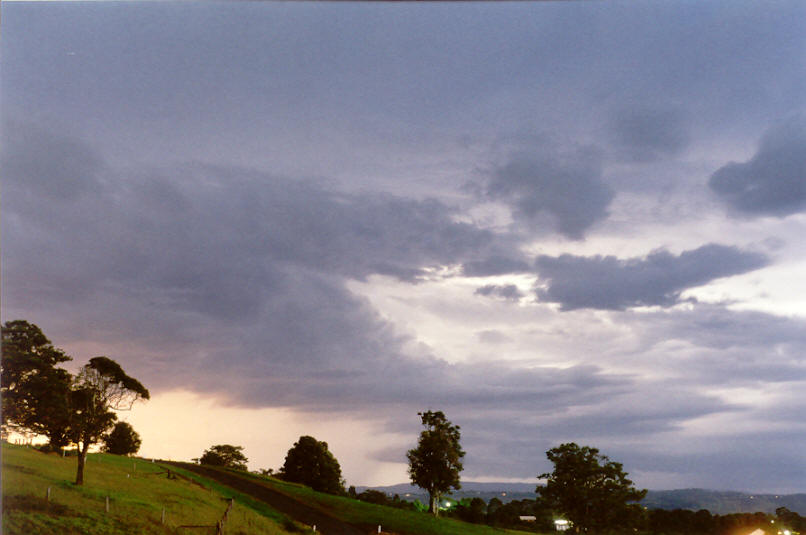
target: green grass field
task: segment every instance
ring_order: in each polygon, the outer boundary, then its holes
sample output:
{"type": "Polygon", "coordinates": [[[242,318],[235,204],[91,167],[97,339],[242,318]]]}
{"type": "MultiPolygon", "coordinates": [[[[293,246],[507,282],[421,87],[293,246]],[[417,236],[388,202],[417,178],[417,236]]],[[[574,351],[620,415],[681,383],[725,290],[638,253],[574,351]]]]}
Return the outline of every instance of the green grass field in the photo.
{"type": "MultiPolygon", "coordinates": [[[[76,459],[41,453],[30,448],[3,443],[2,451],[3,534],[15,535],[56,534],[107,535],[215,533],[215,529],[178,529],[183,525],[215,525],[227,507],[225,499],[233,496],[220,487],[209,489],[181,478],[168,479],[164,468],[143,460],[105,454],[89,454],[85,475],[85,486],[74,487],[76,459]],[[106,496],[109,496],[110,511],[106,512],[106,496]],[[163,507],[166,514],[166,523],[162,523],[163,507]],[[50,502],[45,498],[50,487],[50,502]]],[[[235,504],[226,523],[226,535],[266,534],[277,535],[298,531],[287,518],[261,503],[257,511],[235,496],[235,504]]]]}
{"type": "MultiPolygon", "coordinates": [[[[231,497],[235,504],[226,525],[225,535],[268,534],[277,535],[310,531],[264,503],[194,473],[171,466],[171,470],[182,477],[167,479],[166,467],[143,460],[106,454],[89,454],[85,475],[85,486],[73,486],[77,459],[42,453],[31,448],[2,443],[3,534],[15,535],[58,534],[72,535],[199,534],[215,533],[214,525],[221,517],[231,497]],[[208,525],[211,529],[182,529],[182,525],[208,525]],[[164,508],[166,515],[164,525],[161,518],[164,508]],[[105,512],[108,495],[110,510],[105,512]],[[45,499],[50,487],[50,500],[45,499]]],[[[249,478],[344,521],[374,531],[380,524],[384,532],[405,535],[500,535],[525,533],[471,524],[448,518],[435,519],[428,514],[365,503],[353,499],[316,492],[304,486],[242,472],[237,474],[249,478]]]]}
{"type": "Polygon", "coordinates": [[[245,477],[261,482],[271,488],[321,510],[345,522],[370,528],[381,526],[384,532],[409,535],[493,535],[516,534],[523,535],[528,532],[501,529],[483,525],[466,523],[452,518],[435,518],[429,514],[367,503],[353,499],[316,492],[305,486],[281,481],[277,479],[246,473],[240,473],[245,477]]]}

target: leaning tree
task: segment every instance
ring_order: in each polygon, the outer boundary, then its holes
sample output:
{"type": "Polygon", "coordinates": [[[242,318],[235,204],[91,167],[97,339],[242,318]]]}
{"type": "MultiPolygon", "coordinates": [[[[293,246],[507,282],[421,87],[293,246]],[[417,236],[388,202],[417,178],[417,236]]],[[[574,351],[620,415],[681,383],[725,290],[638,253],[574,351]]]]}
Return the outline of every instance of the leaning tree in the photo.
{"type": "Polygon", "coordinates": [[[108,357],[100,356],[93,358],[82,368],[77,376],[72,394],[72,406],[71,439],[79,446],[76,485],[83,485],[84,468],[89,447],[99,441],[117,418],[114,410],[129,410],[138,399],[150,399],[149,391],[137,380],[127,375],[118,363],[108,357]]]}
{"type": "Polygon", "coordinates": [[[461,489],[459,473],[463,468],[461,460],[465,454],[460,445],[460,427],[449,422],[442,411],[418,413],[422,420],[422,424],[425,428],[420,435],[417,448],[408,451],[407,456],[409,463],[409,474],[412,482],[429,493],[429,512],[438,517],[439,500],[443,493],[447,492],[451,489],[461,489]]]}

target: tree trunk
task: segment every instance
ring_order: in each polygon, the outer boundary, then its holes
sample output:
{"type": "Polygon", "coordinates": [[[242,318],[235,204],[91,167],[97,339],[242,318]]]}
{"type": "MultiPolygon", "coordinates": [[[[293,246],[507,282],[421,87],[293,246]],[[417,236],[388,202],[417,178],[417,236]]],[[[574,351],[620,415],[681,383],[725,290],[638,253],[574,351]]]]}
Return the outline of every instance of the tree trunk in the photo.
{"type": "Polygon", "coordinates": [[[438,517],[439,508],[438,505],[440,494],[433,492],[429,492],[429,512],[433,514],[436,517],[438,517]]]}
{"type": "Polygon", "coordinates": [[[78,449],[77,462],[77,471],[75,485],[83,485],[84,479],[84,470],[86,457],[88,450],[89,444],[84,441],[78,449]]]}

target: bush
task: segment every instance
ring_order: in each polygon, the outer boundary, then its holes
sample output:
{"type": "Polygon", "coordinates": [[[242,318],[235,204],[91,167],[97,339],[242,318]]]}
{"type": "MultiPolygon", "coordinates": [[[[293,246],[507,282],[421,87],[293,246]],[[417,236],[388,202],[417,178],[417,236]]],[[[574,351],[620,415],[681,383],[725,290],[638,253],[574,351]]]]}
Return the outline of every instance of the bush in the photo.
{"type": "Polygon", "coordinates": [[[141,444],[141,440],[139,434],[135,432],[132,426],[125,422],[117,422],[110,433],[103,438],[104,444],[104,451],[110,453],[118,455],[127,455],[137,453],[141,444]]]}

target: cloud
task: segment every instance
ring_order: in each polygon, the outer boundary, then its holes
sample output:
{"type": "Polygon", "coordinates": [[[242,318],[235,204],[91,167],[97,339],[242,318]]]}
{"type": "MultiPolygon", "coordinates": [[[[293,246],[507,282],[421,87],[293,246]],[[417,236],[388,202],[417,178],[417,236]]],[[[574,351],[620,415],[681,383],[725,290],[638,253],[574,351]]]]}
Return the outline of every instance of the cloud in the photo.
{"type": "Polygon", "coordinates": [[[503,164],[494,169],[483,186],[483,192],[489,199],[505,201],[513,209],[515,218],[532,226],[545,223],[568,238],[581,239],[589,228],[607,216],[607,209],[615,194],[602,178],[602,164],[600,156],[596,150],[588,148],[565,152],[543,149],[519,153],[512,156],[503,164]]]}
{"type": "Polygon", "coordinates": [[[477,288],[474,293],[478,295],[494,297],[498,297],[510,300],[517,300],[524,296],[524,295],[515,284],[505,285],[494,285],[487,285],[477,288]]]}
{"type": "MultiPolygon", "coordinates": [[[[33,320],[80,361],[103,352],[117,359],[156,393],[179,386],[238,405],[285,407],[387,421],[390,430],[416,438],[418,409],[443,409],[465,432],[469,473],[529,478],[546,470],[543,452],[563,439],[583,440],[631,467],[670,469],[737,486],[748,473],[761,482],[764,471],[803,481],[802,441],[803,321],[706,305],[664,308],[689,287],[765,264],[766,258],[730,248],[654,254],[644,258],[557,257],[541,270],[544,298],[566,308],[598,308],[558,314],[553,306],[474,298],[466,289],[489,281],[428,280],[405,296],[415,313],[396,324],[395,303],[374,300],[391,285],[406,290],[434,268],[462,266],[466,278],[533,271],[521,250],[557,250],[554,238],[593,239],[573,246],[578,256],[613,245],[646,251],[648,235],[688,244],[693,236],[737,232],[689,197],[709,155],[738,144],[770,117],[803,107],[803,4],[793,3],[772,11],[763,5],[696,3],[619,7],[544,3],[473,4],[457,19],[455,4],[382,10],[359,4],[203,4],[190,12],[156,4],[143,10],[36,9],[19,2],[5,9],[3,110],[24,110],[41,128],[3,125],[3,316],[33,320]],[[469,223],[475,217],[449,204],[482,201],[497,215],[509,209],[514,237],[469,223]],[[455,189],[490,161],[496,155],[473,200],[455,189]],[[523,132],[548,132],[561,146],[524,142],[523,132]],[[720,479],[706,464],[719,449],[720,468],[736,480],[720,479]],[[440,359],[441,342],[473,365],[440,359]],[[59,134],[59,125],[72,125],[81,140],[59,134]],[[777,441],[774,427],[800,430],[777,441]],[[729,420],[698,431],[698,425],[717,417],[729,420]],[[652,167],[602,159],[613,154],[652,167]],[[631,311],[629,306],[659,304],[651,310],[631,311]],[[300,180],[323,176],[329,183],[300,180]],[[222,163],[176,165],[177,161],[222,163]]],[[[778,127],[765,136],[756,156],[726,169],[729,194],[714,190],[737,214],[781,216],[804,209],[792,177],[803,135],[778,127]],[[788,174],[775,190],[772,171],[788,174]]],[[[484,291],[493,295],[514,291],[499,283],[484,291]]],[[[781,258],[797,256],[791,239],[781,258]]]]}
{"type": "Polygon", "coordinates": [[[514,273],[521,273],[530,271],[530,265],[524,260],[505,256],[496,255],[480,260],[465,262],[462,272],[464,276],[471,277],[483,277],[514,273]]]}
{"type": "Polygon", "coordinates": [[[100,188],[100,175],[104,168],[103,162],[91,149],[79,140],[53,133],[43,128],[15,121],[7,120],[1,130],[0,158],[3,162],[5,183],[11,183],[24,192],[26,197],[40,200],[72,200],[86,193],[100,188]]]}
{"type": "Polygon", "coordinates": [[[697,304],[692,311],[669,309],[646,314],[633,314],[628,320],[640,340],[634,351],[645,360],[676,364],[678,370],[685,369],[685,375],[695,382],[743,387],[757,385],[761,383],[772,384],[806,380],[806,363],[799,357],[806,349],[806,321],[795,317],[784,317],[756,311],[732,311],[716,305],[697,304]],[[666,345],[657,348],[658,340],[666,340],[666,345]]]}
{"type": "MultiPolygon", "coordinates": [[[[5,315],[21,311],[42,325],[54,340],[101,347],[155,390],[182,387],[219,395],[233,403],[250,406],[294,406],[317,410],[361,410],[371,403],[388,405],[414,399],[449,404],[482,404],[487,400],[529,405],[540,402],[551,388],[534,389],[533,383],[563,383],[562,392],[584,387],[592,393],[612,380],[597,369],[516,371],[504,363],[481,367],[448,364],[382,317],[369,302],[350,291],[346,282],[384,273],[413,283],[422,269],[434,265],[486,262],[519,266],[497,252],[509,239],[452,218],[453,210],[437,200],[414,200],[383,194],[333,192],[315,183],[288,179],[241,168],[192,164],[155,169],[129,169],[125,175],[100,163],[89,146],[73,141],[88,161],[75,163],[78,169],[105,167],[104,181],[77,197],[55,197],[44,212],[34,197],[25,197],[25,176],[47,181],[32,158],[17,166],[8,195],[14,200],[2,214],[13,230],[5,241],[5,315]],[[57,319],[66,315],[74,319],[69,328],[57,319]]],[[[26,149],[48,159],[48,139],[26,149]]],[[[504,287],[495,293],[514,298],[518,289],[504,287]]]]}
{"type": "Polygon", "coordinates": [[[665,157],[678,155],[686,148],[690,140],[687,124],[681,112],[675,109],[654,107],[644,107],[642,108],[627,108],[620,111],[611,117],[609,126],[614,144],[627,158],[637,161],[653,161],[665,157]]]}
{"type": "Polygon", "coordinates": [[[481,343],[495,345],[510,342],[511,338],[502,332],[498,330],[488,329],[476,333],[476,337],[481,343]]]}
{"type": "Polygon", "coordinates": [[[637,306],[672,306],[680,301],[680,294],[686,289],[702,285],[715,279],[744,273],[763,267],[769,262],[763,254],[742,251],[738,248],[714,244],[709,244],[676,256],[664,250],[656,251],[645,257],[622,260],[612,256],[601,256],[585,257],[566,254],[558,257],[543,255],[536,257],[535,266],[544,287],[537,289],[539,300],[560,304],[563,310],[586,308],[621,310],[637,306]]]}
{"type": "Polygon", "coordinates": [[[767,131],[762,138],[756,154],[749,160],[743,163],[732,162],[725,165],[712,174],[709,180],[709,187],[736,213],[749,216],[770,216],[783,217],[803,211],[806,207],[806,116],[797,116],[782,124],[774,127],[767,131]]]}

